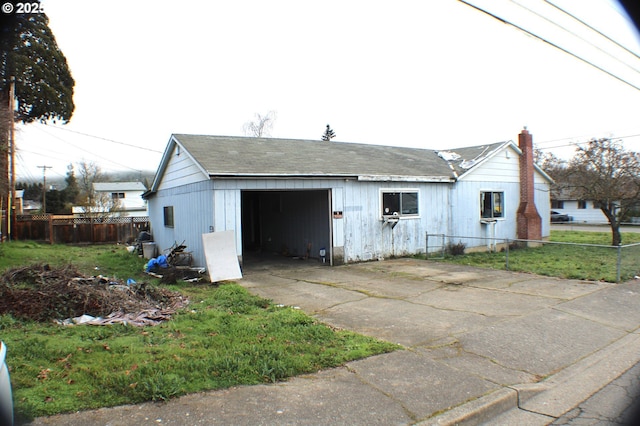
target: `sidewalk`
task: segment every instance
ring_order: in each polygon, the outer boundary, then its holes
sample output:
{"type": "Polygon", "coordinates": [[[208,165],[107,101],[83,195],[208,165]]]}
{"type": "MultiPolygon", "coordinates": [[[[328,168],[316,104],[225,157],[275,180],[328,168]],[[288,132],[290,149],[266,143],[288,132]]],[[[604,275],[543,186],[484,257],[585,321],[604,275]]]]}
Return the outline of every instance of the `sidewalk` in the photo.
{"type": "Polygon", "coordinates": [[[327,324],[401,344],[406,349],[349,363],[342,367],[300,377],[279,384],[242,387],[190,395],[163,403],[149,403],[35,419],[31,425],[128,425],[133,424],[202,425],[326,425],[330,424],[431,425],[473,424],[549,424],[640,361],[640,283],[610,284],[557,279],[503,271],[485,270],[412,259],[401,259],[325,268],[313,262],[249,270],[240,283],[253,292],[281,304],[296,306],[327,324]]]}

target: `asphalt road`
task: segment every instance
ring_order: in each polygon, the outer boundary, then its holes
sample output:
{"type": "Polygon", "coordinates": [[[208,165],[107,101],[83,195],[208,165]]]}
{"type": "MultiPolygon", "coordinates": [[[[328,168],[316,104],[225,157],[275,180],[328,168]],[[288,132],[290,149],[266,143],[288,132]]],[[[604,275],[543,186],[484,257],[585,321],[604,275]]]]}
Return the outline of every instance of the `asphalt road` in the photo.
{"type": "Polygon", "coordinates": [[[640,363],[636,365],[576,407],[552,423],[552,425],[573,426],[614,425],[640,425],[640,363]]]}

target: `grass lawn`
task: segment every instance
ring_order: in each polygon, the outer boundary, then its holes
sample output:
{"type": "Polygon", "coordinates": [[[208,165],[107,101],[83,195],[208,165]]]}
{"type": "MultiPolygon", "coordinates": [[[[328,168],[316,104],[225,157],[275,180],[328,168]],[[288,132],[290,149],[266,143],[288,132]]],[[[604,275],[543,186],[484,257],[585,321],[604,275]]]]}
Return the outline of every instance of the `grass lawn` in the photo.
{"type": "MultiPolygon", "coordinates": [[[[9,346],[7,359],[13,385],[15,412],[18,421],[65,412],[172,398],[183,394],[232,386],[273,382],[297,375],[341,365],[349,361],[396,350],[399,346],[346,331],[333,330],[294,308],[274,306],[271,302],[252,295],[239,285],[232,283],[220,285],[179,283],[168,287],[189,297],[191,305],[173,316],[171,320],[154,327],[135,327],[123,325],[99,326],[68,326],[19,320],[10,315],[0,315],[0,338],[9,346]]],[[[146,261],[118,246],[85,246],[44,245],[28,242],[11,242],[0,245],[0,273],[12,267],[41,263],[56,265],[72,264],[88,276],[100,275],[159,284],[142,272],[146,261]]]]}
{"type": "MultiPolygon", "coordinates": [[[[587,244],[599,246],[581,246],[570,244],[545,244],[540,247],[518,248],[511,247],[508,253],[508,270],[533,273],[564,278],[616,282],[618,255],[617,248],[610,246],[611,240],[611,233],[605,232],[555,231],[551,230],[550,242],[587,244]]],[[[507,253],[502,250],[496,253],[481,252],[471,253],[455,256],[447,255],[443,261],[480,267],[498,269],[504,269],[507,261],[507,253]]],[[[621,270],[621,281],[629,280],[640,274],[640,246],[636,247],[622,247],[621,252],[620,264],[621,270]]],[[[622,233],[623,245],[640,243],[640,233],[622,233]]]]}

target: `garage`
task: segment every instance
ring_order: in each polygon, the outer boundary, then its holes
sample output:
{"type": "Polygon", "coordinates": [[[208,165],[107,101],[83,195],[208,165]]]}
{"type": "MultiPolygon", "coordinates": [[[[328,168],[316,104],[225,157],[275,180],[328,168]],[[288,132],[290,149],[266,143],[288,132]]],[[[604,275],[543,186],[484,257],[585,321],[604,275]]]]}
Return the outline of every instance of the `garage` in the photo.
{"type": "Polygon", "coordinates": [[[325,253],[326,262],[330,263],[331,235],[331,191],[327,189],[319,190],[242,190],[241,197],[242,257],[244,266],[249,266],[253,263],[276,258],[283,260],[289,259],[322,261],[320,253],[325,253]]]}

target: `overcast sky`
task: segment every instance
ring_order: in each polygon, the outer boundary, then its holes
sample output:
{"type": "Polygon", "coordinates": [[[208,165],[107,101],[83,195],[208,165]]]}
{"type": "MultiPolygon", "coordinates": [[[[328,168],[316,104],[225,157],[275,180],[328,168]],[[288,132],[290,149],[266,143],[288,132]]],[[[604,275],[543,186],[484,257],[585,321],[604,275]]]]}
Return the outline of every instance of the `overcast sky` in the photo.
{"type": "Polygon", "coordinates": [[[640,150],[640,46],[637,33],[611,0],[552,0],[612,40],[608,40],[544,1],[474,0],[469,1],[545,38],[546,42],[457,0],[402,0],[394,2],[371,0],[278,1],[41,0],[50,24],[75,80],[75,113],[67,126],[30,124],[18,130],[17,179],[41,179],[43,164],[48,166],[47,177],[64,177],[67,164],[93,160],[104,170],[155,170],[172,133],[243,135],[243,125],[257,114],[277,113],[271,137],[319,140],[328,123],[336,133],[335,141],[418,147],[441,150],[515,139],[524,125],[528,127],[537,146],[566,154],[569,145],[595,137],[623,137],[628,149],[640,150]],[[600,70],[549,44],[584,56],[606,71],[600,70]]]}

